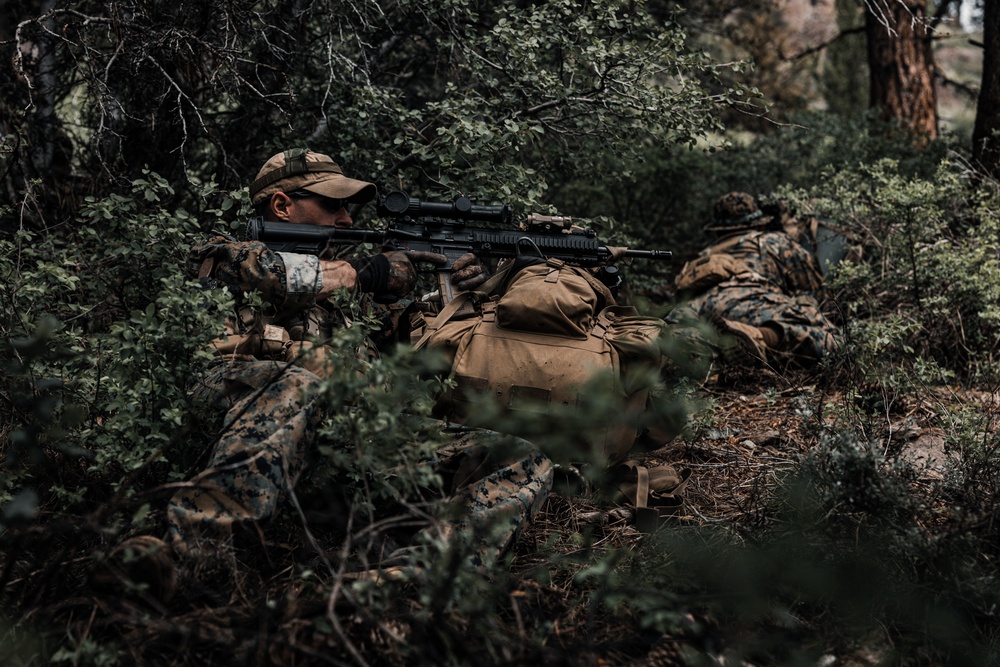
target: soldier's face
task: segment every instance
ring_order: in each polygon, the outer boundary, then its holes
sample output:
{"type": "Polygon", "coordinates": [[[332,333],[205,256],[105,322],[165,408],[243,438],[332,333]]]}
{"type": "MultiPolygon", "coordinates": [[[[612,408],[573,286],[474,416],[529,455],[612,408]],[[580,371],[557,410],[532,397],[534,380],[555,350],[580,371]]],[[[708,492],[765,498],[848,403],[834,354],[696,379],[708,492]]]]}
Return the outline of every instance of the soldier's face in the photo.
{"type": "Polygon", "coordinates": [[[345,201],[325,197],[305,191],[300,191],[295,193],[291,193],[289,205],[289,221],[301,224],[310,224],[342,228],[353,226],[353,221],[346,207],[345,201]]]}
{"type": "Polygon", "coordinates": [[[353,221],[347,210],[345,201],[328,198],[306,191],[294,191],[289,193],[278,192],[271,196],[269,203],[267,215],[271,220],[283,222],[344,228],[353,226],[353,221]]]}

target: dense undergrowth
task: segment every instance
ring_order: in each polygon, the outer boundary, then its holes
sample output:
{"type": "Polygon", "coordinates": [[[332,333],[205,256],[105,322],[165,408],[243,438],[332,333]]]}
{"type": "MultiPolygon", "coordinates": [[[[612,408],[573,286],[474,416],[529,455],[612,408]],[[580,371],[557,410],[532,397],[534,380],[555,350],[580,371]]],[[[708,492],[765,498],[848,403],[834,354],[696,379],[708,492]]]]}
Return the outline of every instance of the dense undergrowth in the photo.
{"type": "MultiPolygon", "coordinates": [[[[724,401],[738,395],[762,395],[802,424],[787,467],[739,494],[748,511],[711,514],[706,504],[646,538],[610,519],[595,493],[557,493],[506,564],[488,577],[456,567],[444,544],[424,544],[419,577],[377,586],[343,580],[342,565],[374,548],[373,509],[435,479],[380,474],[386,469],[412,469],[444,435],[415,428],[404,415],[428,416],[436,381],[427,380],[425,361],[401,349],[360,372],[350,363],[322,390],[329,417],[312,477],[268,529],[266,544],[198,568],[168,605],[142,593],[124,597],[96,588],[90,575],[113,546],[129,535],[163,532],[163,508],[173,486],[198,471],[219,425],[192,406],[189,387],[211,360],[203,350],[232,302],[227,294],[199,290],[186,265],[187,249],[213,225],[238,225],[242,193],[203,192],[216,206],[195,215],[169,206],[170,187],[153,173],[133,183],[130,191],[87,202],[70,234],[19,231],[0,238],[3,469],[0,473],[0,652],[16,665],[204,664],[225,659],[258,664],[629,664],[678,644],[673,660],[705,665],[725,654],[756,664],[816,665],[832,654],[843,664],[997,664],[998,549],[995,396],[1000,370],[996,340],[1000,316],[1000,188],[974,178],[945,146],[914,157],[899,145],[893,157],[872,160],[855,140],[856,162],[816,158],[816,144],[792,135],[788,142],[758,145],[757,164],[813,151],[813,169],[767,185],[768,196],[789,199],[799,212],[834,222],[862,252],[831,275],[829,308],[844,326],[848,345],[817,374],[758,374],[701,388],[683,385],[664,395],[663,414],[689,414],[678,440],[690,446],[727,425],[724,401]],[[905,442],[887,435],[907,419],[938,430],[948,455],[947,469],[931,477],[905,456],[905,442]],[[774,398],[796,389],[794,404],[774,398]]],[[[670,292],[638,263],[631,266],[633,297],[647,312],[667,312],[670,292]]],[[[719,164],[714,183],[745,188],[739,169],[750,154],[734,148],[727,164],[691,156],[701,170],[719,164]]],[[[688,212],[687,226],[649,239],[680,246],[701,215],[688,212]]],[[[346,358],[367,330],[364,321],[338,341],[346,358]]],[[[684,448],[671,450],[674,462],[683,465],[684,448]]],[[[397,507],[397,518],[425,507],[397,507]]]]}

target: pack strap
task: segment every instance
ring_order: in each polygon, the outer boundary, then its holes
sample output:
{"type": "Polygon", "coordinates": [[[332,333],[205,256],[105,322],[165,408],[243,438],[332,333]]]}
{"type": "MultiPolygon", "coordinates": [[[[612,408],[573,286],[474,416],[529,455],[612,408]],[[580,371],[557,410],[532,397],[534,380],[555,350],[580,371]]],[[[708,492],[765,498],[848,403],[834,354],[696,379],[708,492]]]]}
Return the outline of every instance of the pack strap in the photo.
{"type": "Polygon", "coordinates": [[[618,490],[629,505],[633,507],[636,528],[641,532],[647,534],[654,532],[671,517],[677,515],[683,507],[683,499],[682,492],[691,477],[690,469],[675,470],[672,466],[664,465],[649,468],[634,461],[626,461],[619,465],[616,472],[620,479],[623,474],[631,478],[631,473],[635,472],[635,480],[622,481],[618,486],[618,490]]]}
{"type": "Polygon", "coordinates": [[[422,335],[414,345],[414,350],[419,350],[426,346],[430,338],[443,326],[465,308],[474,307],[476,303],[486,302],[493,291],[502,285],[510,270],[508,267],[496,273],[476,289],[460,293],[440,311],[438,315],[432,318],[425,319],[425,327],[422,335]]]}

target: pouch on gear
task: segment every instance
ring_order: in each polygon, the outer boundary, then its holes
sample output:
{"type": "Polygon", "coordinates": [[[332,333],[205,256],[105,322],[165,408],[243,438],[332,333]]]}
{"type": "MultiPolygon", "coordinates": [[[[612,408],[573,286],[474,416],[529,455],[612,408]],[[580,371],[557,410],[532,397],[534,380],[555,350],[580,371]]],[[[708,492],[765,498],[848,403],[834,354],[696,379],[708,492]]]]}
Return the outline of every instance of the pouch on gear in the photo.
{"type": "Polygon", "coordinates": [[[680,292],[690,291],[696,293],[703,292],[742,273],[749,271],[748,265],[742,260],[737,259],[728,253],[715,253],[697,258],[686,263],[681,270],[675,280],[675,287],[680,292]]]}
{"type": "Polygon", "coordinates": [[[584,271],[568,266],[557,260],[550,260],[546,263],[527,266],[518,272],[496,304],[496,321],[500,328],[585,339],[592,329],[595,315],[614,300],[607,288],[595,278],[584,271]]]}
{"type": "Polygon", "coordinates": [[[282,327],[266,324],[255,330],[245,334],[229,334],[221,338],[214,339],[212,344],[218,354],[222,356],[244,356],[262,359],[274,359],[283,358],[286,354],[290,340],[288,332],[282,327]]]}
{"type": "MultiPolygon", "coordinates": [[[[322,378],[330,377],[334,370],[342,366],[342,362],[331,347],[309,339],[320,337],[324,317],[328,314],[326,310],[318,306],[299,314],[289,328],[272,323],[274,316],[262,314],[251,308],[240,308],[237,317],[227,318],[225,325],[226,335],[211,341],[215,353],[223,358],[268,361],[283,361],[301,366],[322,378]]],[[[369,339],[365,339],[364,344],[355,350],[355,358],[369,362],[379,354],[369,339]]]]}

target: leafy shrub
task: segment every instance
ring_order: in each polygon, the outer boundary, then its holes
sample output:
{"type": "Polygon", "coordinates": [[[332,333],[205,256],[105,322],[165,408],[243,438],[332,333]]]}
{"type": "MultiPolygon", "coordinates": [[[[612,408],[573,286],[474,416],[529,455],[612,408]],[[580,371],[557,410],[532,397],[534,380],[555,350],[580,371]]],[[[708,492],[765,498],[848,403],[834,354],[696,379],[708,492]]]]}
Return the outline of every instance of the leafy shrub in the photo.
{"type": "MultiPolygon", "coordinates": [[[[137,509],[134,492],[183,475],[184,448],[203,442],[188,399],[192,379],[202,373],[210,357],[203,350],[217,331],[231,300],[223,293],[206,293],[185,278],[187,250],[200,225],[183,211],[168,211],[158,202],[171,188],[153,173],[133,183],[129,193],[90,200],[81,210],[81,225],[76,234],[43,236],[21,231],[1,241],[0,290],[9,307],[1,321],[6,364],[0,384],[15,408],[3,423],[5,467],[0,472],[0,493],[9,513],[15,507],[22,516],[33,498],[32,516],[91,514],[94,523],[52,526],[78,545],[103,530],[124,531],[119,512],[137,509]]],[[[37,554],[26,548],[20,557],[44,559],[54,555],[41,540],[37,554]]],[[[44,586],[51,582],[33,581],[31,585],[44,586]]]]}
{"type": "Polygon", "coordinates": [[[862,385],[869,379],[890,376],[908,376],[916,382],[941,382],[955,376],[988,382],[996,360],[998,285],[998,237],[994,214],[998,198],[995,188],[972,189],[961,166],[945,160],[933,175],[919,179],[903,171],[898,162],[883,160],[854,170],[833,174],[809,191],[809,212],[842,225],[864,250],[863,263],[844,262],[831,281],[834,302],[848,330],[848,336],[862,385]],[[887,372],[887,363],[900,370],[887,372]]]}

